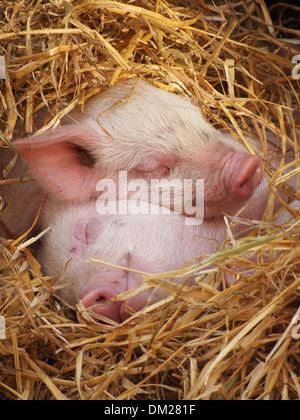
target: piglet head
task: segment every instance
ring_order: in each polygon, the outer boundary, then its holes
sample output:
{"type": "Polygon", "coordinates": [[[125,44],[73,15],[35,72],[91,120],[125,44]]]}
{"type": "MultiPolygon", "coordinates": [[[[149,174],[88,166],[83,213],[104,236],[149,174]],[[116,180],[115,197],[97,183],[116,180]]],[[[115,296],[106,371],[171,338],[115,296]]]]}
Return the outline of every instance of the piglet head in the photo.
{"type": "MultiPolygon", "coordinates": [[[[159,247],[166,248],[163,243],[158,247],[155,240],[156,234],[152,222],[148,217],[139,219],[136,225],[134,216],[98,216],[94,203],[87,203],[70,206],[53,202],[46,205],[44,217],[46,225],[51,222],[51,231],[43,237],[39,252],[38,259],[42,263],[45,273],[50,276],[60,276],[57,284],[59,296],[70,304],[75,305],[80,299],[86,308],[91,308],[95,313],[118,323],[122,322],[146,306],[162,299],[167,293],[161,289],[149,289],[143,286],[142,273],[154,273],[163,272],[168,266],[165,257],[161,256],[162,251],[159,247]],[[122,294],[131,290],[129,298],[119,298],[118,295],[122,294]],[[106,261],[108,265],[98,262],[91,262],[91,259],[106,261]],[[53,211],[57,212],[53,218],[53,211]],[[136,292],[131,291],[136,288],[136,292]]],[[[171,243],[173,238],[167,238],[171,243]]]]}
{"type": "Polygon", "coordinates": [[[128,183],[135,180],[145,180],[146,184],[138,184],[140,199],[164,206],[161,195],[152,194],[151,187],[154,180],[173,182],[179,180],[172,192],[168,206],[172,211],[182,207],[182,213],[188,216],[196,215],[197,211],[187,211],[182,201],[189,201],[191,207],[197,207],[196,180],[204,180],[204,199],[205,218],[213,218],[225,214],[234,214],[250,198],[262,179],[261,157],[249,155],[244,148],[231,138],[218,132],[204,120],[198,108],[188,101],[176,95],[142,83],[123,83],[96,96],[87,103],[84,114],[76,114],[73,118],[78,120],[79,124],[65,125],[44,134],[17,141],[16,145],[37,177],[48,191],[64,201],[81,202],[98,197],[101,192],[97,192],[97,182],[103,179],[112,180],[116,186],[104,198],[113,200],[130,198],[136,192],[124,191],[129,185],[118,185],[119,171],[126,172],[128,183]],[[184,186],[184,180],[192,181],[184,186]]]}

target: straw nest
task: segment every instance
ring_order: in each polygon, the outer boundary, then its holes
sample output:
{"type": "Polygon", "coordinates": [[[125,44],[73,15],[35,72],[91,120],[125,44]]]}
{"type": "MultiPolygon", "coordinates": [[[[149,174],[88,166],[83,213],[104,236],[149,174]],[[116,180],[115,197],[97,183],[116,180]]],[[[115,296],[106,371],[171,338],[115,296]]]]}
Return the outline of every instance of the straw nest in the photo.
{"type": "MultiPolygon", "coordinates": [[[[45,278],[29,246],[20,246],[24,238],[6,242],[1,254],[0,320],[6,320],[6,338],[0,340],[0,399],[300,399],[300,278],[299,211],[285,203],[292,220],[283,226],[274,224],[271,199],[263,222],[253,222],[252,233],[238,242],[232,238],[228,219],[228,240],[215,255],[203,257],[178,272],[189,277],[214,264],[215,269],[198,276],[198,287],[180,290],[169,285],[172,292],[168,299],[142,311],[120,325],[83,322],[83,307],[67,308],[55,296],[55,278],[45,278]],[[218,287],[227,271],[240,279],[232,288],[221,291],[218,287]]],[[[7,76],[0,84],[0,123],[2,147],[14,138],[35,132],[34,116],[39,109],[52,109],[44,123],[44,130],[58,126],[61,117],[75,107],[83,107],[88,98],[118,81],[135,76],[142,77],[161,88],[195,98],[206,118],[217,128],[225,128],[240,141],[246,143],[244,134],[250,132],[260,136],[265,157],[267,151],[266,130],[278,137],[283,153],[290,152],[296,158],[292,168],[296,173],[299,160],[299,82],[293,57],[299,53],[300,33],[296,25],[299,7],[281,5],[270,10],[263,1],[217,1],[143,0],[123,1],[2,0],[0,7],[0,55],[6,59],[7,76]]],[[[297,197],[297,192],[288,185],[288,178],[266,164],[266,170],[271,176],[270,189],[283,191],[291,204],[297,197]]],[[[145,287],[155,286],[163,278],[171,282],[177,272],[145,279],[145,287]]]]}

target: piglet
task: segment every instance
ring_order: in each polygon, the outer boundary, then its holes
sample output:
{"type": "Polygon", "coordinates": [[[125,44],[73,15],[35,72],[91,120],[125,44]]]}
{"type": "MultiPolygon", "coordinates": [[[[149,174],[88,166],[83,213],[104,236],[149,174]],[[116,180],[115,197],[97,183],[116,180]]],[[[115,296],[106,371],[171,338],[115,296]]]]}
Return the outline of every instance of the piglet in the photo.
{"type": "MultiPolygon", "coordinates": [[[[59,276],[58,286],[63,286],[59,291],[60,296],[69,303],[75,305],[80,299],[85,307],[92,307],[97,314],[117,322],[122,322],[145,306],[157,302],[169,294],[161,288],[150,289],[124,301],[108,302],[116,296],[139,286],[142,281],[142,276],[139,272],[155,274],[171,271],[201,255],[213,253],[226,236],[223,219],[214,220],[210,219],[192,227],[186,223],[186,217],[177,213],[162,214],[161,208],[151,207],[153,214],[128,215],[98,214],[95,203],[89,201],[71,206],[62,202],[57,207],[57,203],[49,202],[44,210],[43,221],[44,226],[52,225],[50,232],[43,237],[38,256],[49,276],[59,276]],[[92,258],[125,268],[123,269],[112,267],[108,265],[91,262],[92,258]]],[[[148,212],[148,203],[138,202],[139,208],[148,212]]],[[[194,284],[194,278],[188,284],[194,284]]]]}
{"type": "MultiPolygon", "coordinates": [[[[98,198],[97,185],[100,179],[110,179],[117,187],[116,196],[114,190],[106,192],[105,199],[128,199],[131,195],[124,197],[124,191],[119,191],[119,171],[126,172],[128,182],[143,179],[150,185],[152,180],[203,180],[205,185],[204,218],[213,218],[235,213],[246,203],[262,180],[262,166],[260,156],[249,155],[244,147],[227,135],[218,132],[204,120],[198,108],[187,100],[142,82],[124,82],[92,98],[86,105],[84,114],[75,112],[65,119],[62,127],[35,137],[17,141],[16,146],[28,163],[35,175],[50,194],[61,200],[76,203],[98,198]]],[[[179,208],[182,202],[182,194],[177,194],[175,189],[172,207],[179,208]]],[[[140,192],[139,198],[148,201],[148,188],[140,192]]],[[[188,216],[196,216],[196,209],[185,209],[188,216]]],[[[264,203],[257,207],[257,215],[262,214],[264,203]]],[[[189,194],[194,197],[195,192],[192,184],[189,194]]],[[[160,206],[159,199],[155,201],[152,196],[151,202],[160,206]]]]}

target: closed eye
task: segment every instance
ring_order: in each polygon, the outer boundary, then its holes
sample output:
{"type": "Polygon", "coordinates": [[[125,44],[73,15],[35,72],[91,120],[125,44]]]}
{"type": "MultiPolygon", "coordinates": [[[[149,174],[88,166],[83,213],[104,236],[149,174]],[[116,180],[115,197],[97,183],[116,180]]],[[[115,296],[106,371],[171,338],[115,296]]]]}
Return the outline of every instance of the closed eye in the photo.
{"type": "Polygon", "coordinates": [[[160,167],[162,168],[158,168],[151,171],[139,171],[142,175],[144,178],[159,179],[168,178],[172,169],[165,167],[160,167]]]}
{"type": "Polygon", "coordinates": [[[168,178],[172,169],[174,169],[178,161],[177,156],[172,156],[150,155],[150,156],[146,155],[142,161],[137,165],[136,170],[140,172],[142,177],[150,179],[159,179],[168,178]]]}

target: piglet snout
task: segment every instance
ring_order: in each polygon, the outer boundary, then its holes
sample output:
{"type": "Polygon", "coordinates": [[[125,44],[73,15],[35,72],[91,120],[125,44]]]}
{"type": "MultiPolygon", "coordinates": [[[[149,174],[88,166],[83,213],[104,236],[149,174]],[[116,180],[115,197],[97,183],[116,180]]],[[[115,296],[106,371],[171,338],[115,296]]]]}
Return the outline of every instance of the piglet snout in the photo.
{"type": "Polygon", "coordinates": [[[232,163],[233,167],[231,178],[229,182],[232,195],[236,198],[240,200],[246,200],[250,198],[262,180],[263,176],[262,161],[260,156],[254,156],[243,154],[236,158],[232,157],[233,161],[232,163]]]}
{"type": "Polygon", "coordinates": [[[135,297],[125,301],[119,300],[114,300],[115,297],[138,286],[141,282],[141,278],[121,270],[117,269],[115,271],[107,272],[103,272],[91,278],[90,280],[81,291],[79,296],[85,308],[91,308],[95,313],[111,320],[117,323],[121,323],[130,317],[131,315],[128,305],[135,313],[145,306],[145,302],[142,296],[138,295],[135,297]]]}
{"type": "Polygon", "coordinates": [[[108,286],[103,285],[103,286],[95,289],[90,292],[82,298],[82,302],[85,308],[93,307],[93,311],[97,314],[107,318],[118,323],[120,323],[126,319],[123,315],[122,317],[123,311],[120,310],[124,302],[118,301],[107,303],[119,293],[113,288],[108,286]]]}

